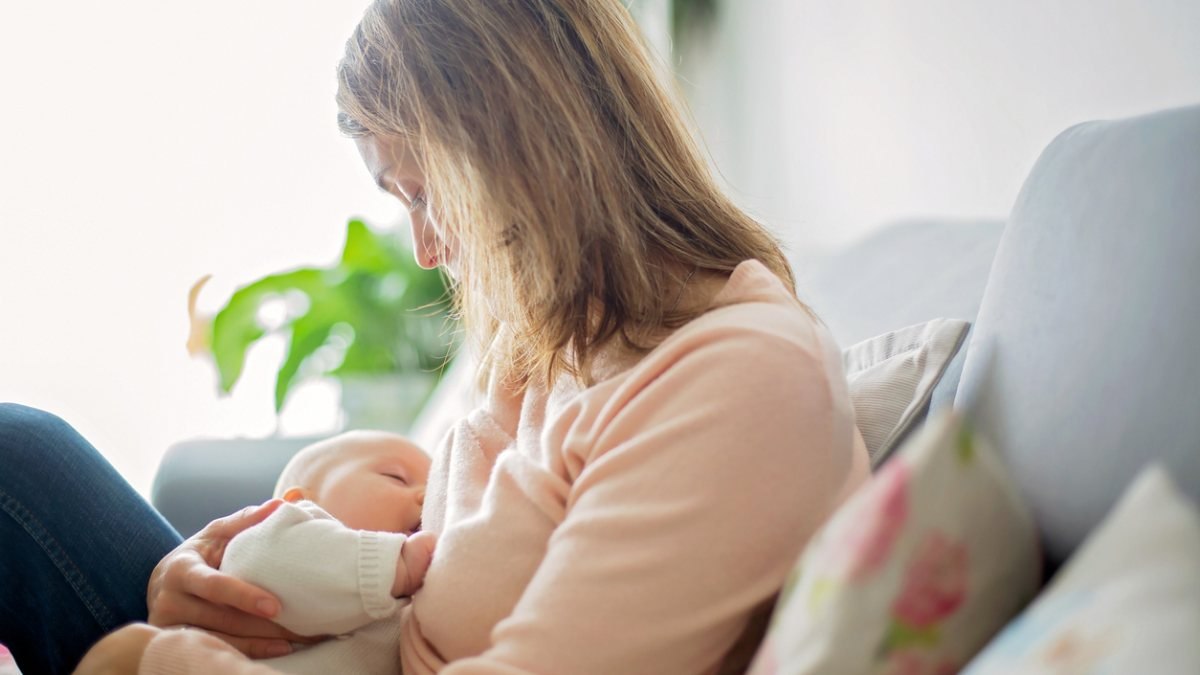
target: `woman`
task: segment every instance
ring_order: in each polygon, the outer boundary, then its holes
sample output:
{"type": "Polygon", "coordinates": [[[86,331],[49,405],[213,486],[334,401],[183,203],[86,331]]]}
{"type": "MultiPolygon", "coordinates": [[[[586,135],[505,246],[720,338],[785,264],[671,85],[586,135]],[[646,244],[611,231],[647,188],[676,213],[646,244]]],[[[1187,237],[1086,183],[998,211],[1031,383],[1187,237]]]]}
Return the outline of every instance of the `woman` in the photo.
{"type": "MultiPolygon", "coordinates": [[[[435,451],[423,524],[441,536],[424,587],[406,609],[399,655],[405,673],[708,673],[739,665],[730,659],[739,637],[752,646],[751,618],[769,604],[810,533],[867,474],[865,448],[853,421],[838,352],[827,332],[795,296],[791,271],[774,238],[721,194],[664,87],[627,11],[619,0],[378,0],[367,10],[339,67],[339,125],[356,143],[375,182],[410,209],[417,261],[427,269],[442,267],[455,279],[457,308],[482,357],[483,406],[454,426],[435,451]]],[[[278,608],[268,594],[215,571],[227,539],[266,516],[273,503],[216,522],[163,558],[149,578],[149,625],[139,624],[114,632],[89,651],[80,672],[270,672],[245,658],[286,649],[285,634],[268,621],[278,608]],[[193,629],[162,631],[173,624],[208,628],[222,640],[193,629]]],[[[146,579],[146,557],[117,571],[126,585],[146,579]]],[[[143,526],[157,516],[133,503],[121,515],[143,526]]],[[[171,540],[164,534],[146,548],[161,551],[171,540]]]]}

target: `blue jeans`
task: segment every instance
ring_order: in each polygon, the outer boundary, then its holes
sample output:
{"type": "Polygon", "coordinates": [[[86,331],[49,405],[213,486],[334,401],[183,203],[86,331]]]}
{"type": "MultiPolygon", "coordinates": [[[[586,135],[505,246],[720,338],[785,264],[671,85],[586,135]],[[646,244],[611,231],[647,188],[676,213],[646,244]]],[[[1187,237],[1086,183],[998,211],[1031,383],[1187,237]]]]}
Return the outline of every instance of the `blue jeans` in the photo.
{"type": "Polygon", "coordinates": [[[126,623],[146,619],[145,593],[150,573],[161,558],[180,543],[181,537],[76,430],[53,415],[15,404],[0,403],[0,642],[8,647],[25,675],[71,672],[85,653],[101,636],[126,623]]]}

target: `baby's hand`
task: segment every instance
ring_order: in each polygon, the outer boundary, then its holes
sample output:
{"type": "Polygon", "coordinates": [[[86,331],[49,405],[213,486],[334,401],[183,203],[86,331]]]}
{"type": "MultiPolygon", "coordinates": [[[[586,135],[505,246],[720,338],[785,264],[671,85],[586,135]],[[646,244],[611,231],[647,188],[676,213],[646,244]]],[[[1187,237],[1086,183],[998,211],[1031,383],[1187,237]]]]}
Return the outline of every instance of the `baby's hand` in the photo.
{"type": "Polygon", "coordinates": [[[408,538],[404,543],[397,563],[395,579],[393,583],[392,592],[393,597],[410,596],[419,589],[432,559],[437,537],[433,532],[422,531],[408,538]]]}

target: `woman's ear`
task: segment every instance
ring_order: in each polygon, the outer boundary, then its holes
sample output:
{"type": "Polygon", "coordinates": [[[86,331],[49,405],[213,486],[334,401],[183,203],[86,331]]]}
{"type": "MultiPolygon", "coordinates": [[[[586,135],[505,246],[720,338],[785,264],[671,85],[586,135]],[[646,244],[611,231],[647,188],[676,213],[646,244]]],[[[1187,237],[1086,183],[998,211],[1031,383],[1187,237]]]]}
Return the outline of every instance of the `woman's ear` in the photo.
{"type": "Polygon", "coordinates": [[[284,491],[282,497],[285,501],[293,503],[307,498],[306,492],[303,487],[293,486],[284,491]]]}

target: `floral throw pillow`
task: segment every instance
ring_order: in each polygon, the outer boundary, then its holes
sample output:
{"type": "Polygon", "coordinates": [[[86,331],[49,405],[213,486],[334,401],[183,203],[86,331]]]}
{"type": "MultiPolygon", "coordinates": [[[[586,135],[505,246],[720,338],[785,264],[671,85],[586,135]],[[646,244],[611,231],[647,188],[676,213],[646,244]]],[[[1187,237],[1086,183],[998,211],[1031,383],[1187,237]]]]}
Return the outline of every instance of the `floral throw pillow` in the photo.
{"type": "Polygon", "coordinates": [[[1151,465],[1133,483],[1111,514],[1098,526],[1038,599],[971,663],[966,672],[972,675],[1003,673],[1141,673],[1193,675],[1200,672],[1200,512],[1177,491],[1161,465],[1151,465]]]}
{"type": "Polygon", "coordinates": [[[869,483],[850,498],[812,539],[781,594],[768,633],[749,671],[757,675],[820,673],[940,674],[957,672],[1034,596],[1041,581],[1041,561],[1033,520],[988,444],[964,426],[957,413],[945,409],[909,440],[869,483]]]}

